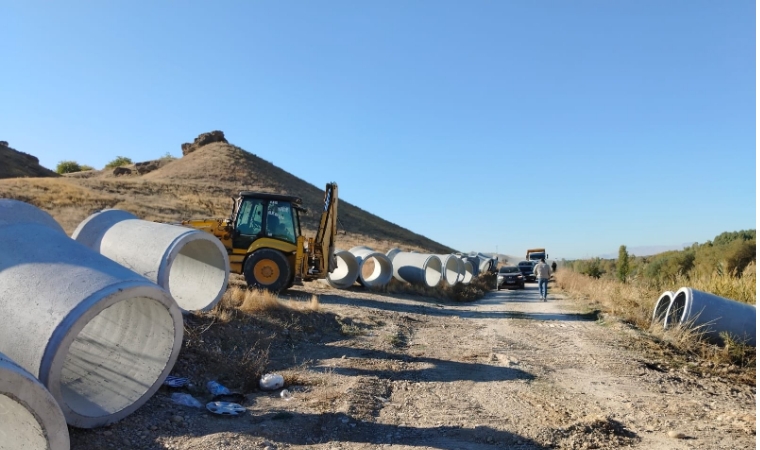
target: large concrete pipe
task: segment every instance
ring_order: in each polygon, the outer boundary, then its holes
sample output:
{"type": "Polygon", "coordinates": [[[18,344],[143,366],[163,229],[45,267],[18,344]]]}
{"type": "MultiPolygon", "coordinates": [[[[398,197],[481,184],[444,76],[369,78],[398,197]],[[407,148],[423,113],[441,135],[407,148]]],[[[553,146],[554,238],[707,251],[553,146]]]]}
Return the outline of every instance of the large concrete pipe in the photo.
{"type": "Polygon", "coordinates": [[[457,281],[455,282],[460,283],[464,281],[465,275],[466,270],[464,262],[462,259],[455,255],[452,255],[455,260],[456,260],[458,267],[458,274],[457,281]]]}
{"type": "Polygon", "coordinates": [[[472,268],[472,276],[476,278],[479,274],[479,270],[480,260],[477,256],[468,255],[460,257],[466,262],[469,262],[472,268]]]}
{"type": "Polygon", "coordinates": [[[442,266],[443,270],[443,280],[450,286],[456,284],[460,276],[460,271],[459,258],[452,254],[439,254],[434,256],[438,257],[441,261],[442,266]]]}
{"type": "Polygon", "coordinates": [[[173,367],[182,344],[183,326],[182,312],[167,292],[145,278],[66,236],[62,228],[46,213],[26,203],[4,199],[0,203],[0,350],[44,384],[58,403],[69,425],[82,428],[91,428],[116,422],[136,410],[156,392],[173,367]]]}
{"type": "Polygon", "coordinates": [[[696,329],[706,337],[714,341],[721,341],[720,333],[726,332],[739,341],[755,346],[756,320],[756,306],[728,299],[687,287],[682,287],[674,294],[673,299],[666,315],[665,322],[666,327],[676,325],[696,329]]]}
{"type": "Polygon", "coordinates": [[[463,278],[462,283],[464,284],[470,284],[474,276],[474,270],[473,266],[471,262],[466,260],[462,260],[465,267],[464,277],[463,278]]]}
{"type": "Polygon", "coordinates": [[[365,246],[356,246],[348,251],[354,255],[359,265],[358,280],[361,285],[367,287],[381,287],[387,285],[393,277],[393,267],[390,259],[385,254],[377,252],[370,248],[365,246]]]}
{"type": "Polygon", "coordinates": [[[167,290],[183,311],[207,311],[214,307],[222,297],[227,287],[230,269],[227,253],[220,241],[210,233],[185,227],[142,220],[127,211],[110,209],[95,213],[83,221],[73,233],[72,238],[124,266],[142,275],[167,290]]]}
{"type": "Polygon", "coordinates": [[[30,373],[0,353],[0,450],[15,450],[19,449],[40,450],[70,450],[68,427],[62,411],[49,391],[30,373]]]}
{"type": "Polygon", "coordinates": [[[328,284],[334,288],[341,289],[345,289],[351,287],[356,282],[359,275],[359,264],[354,256],[351,252],[343,250],[337,250],[334,252],[337,262],[337,268],[332,272],[327,275],[326,280],[328,284]]]}
{"type": "Polygon", "coordinates": [[[413,284],[418,284],[430,287],[434,287],[438,285],[442,278],[442,264],[440,259],[435,255],[405,252],[396,252],[392,261],[393,264],[394,278],[400,281],[404,281],[413,284]]]}
{"type": "Polygon", "coordinates": [[[659,323],[663,326],[665,326],[665,318],[673,298],[674,294],[672,291],[665,291],[660,296],[654,306],[653,312],[652,323],[654,324],[659,323]]]}
{"type": "Polygon", "coordinates": [[[392,261],[393,261],[394,256],[402,251],[401,249],[397,248],[393,247],[395,248],[392,248],[386,252],[386,256],[392,261]]]}

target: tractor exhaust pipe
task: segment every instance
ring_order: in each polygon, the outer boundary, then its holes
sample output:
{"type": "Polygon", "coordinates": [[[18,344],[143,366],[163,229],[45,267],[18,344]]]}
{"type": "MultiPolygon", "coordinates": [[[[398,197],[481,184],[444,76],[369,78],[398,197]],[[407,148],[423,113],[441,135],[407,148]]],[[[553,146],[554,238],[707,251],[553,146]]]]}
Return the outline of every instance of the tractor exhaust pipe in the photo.
{"type": "Polygon", "coordinates": [[[0,351],[38,378],[56,400],[69,425],[81,428],[92,428],[116,422],[135,411],[156,392],[174,365],[182,344],[183,320],[181,311],[168,293],[147,279],[69,238],[50,215],[33,206],[19,201],[2,199],[0,205],[0,351]]]}
{"type": "Polygon", "coordinates": [[[151,280],[169,292],[183,311],[207,311],[213,308],[222,297],[227,287],[230,269],[227,253],[220,241],[209,233],[185,227],[141,220],[131,213],[115,209],[108,209],[91,215],[81,223],[73,233],[72,238],[92,249],[151,280]]]}
{"type": "Polygon", "coordinates": [[[359,265],[358,280],[361,285],[365,287],[381,287],[387,285],[393,277],[393,267],[391,261],[385,254],[377,252],[370,248],[365,246],[356,246],[348,251],[354,255],[359,265]]]}
{"type": "Polygon", "coordinates": [[[51,394],[34,376],[0,353],[0,423],[1,449],[58,450],[70,450],[69,433],[63,413],[51,394]]]}

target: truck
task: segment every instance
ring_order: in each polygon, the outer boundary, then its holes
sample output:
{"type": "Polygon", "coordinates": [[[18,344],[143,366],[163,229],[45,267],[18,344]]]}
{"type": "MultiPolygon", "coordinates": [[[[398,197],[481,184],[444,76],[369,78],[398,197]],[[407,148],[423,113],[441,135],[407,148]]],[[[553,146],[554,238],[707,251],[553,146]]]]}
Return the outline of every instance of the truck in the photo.
{"type": "Polygon", "coordinates": [[[528,249],[526,253],[526,260],[530,261],[534,261],[536,262],[543,258],[548,260],[548,255],[544,248],[535,248],[533,249],[528,249]]]}

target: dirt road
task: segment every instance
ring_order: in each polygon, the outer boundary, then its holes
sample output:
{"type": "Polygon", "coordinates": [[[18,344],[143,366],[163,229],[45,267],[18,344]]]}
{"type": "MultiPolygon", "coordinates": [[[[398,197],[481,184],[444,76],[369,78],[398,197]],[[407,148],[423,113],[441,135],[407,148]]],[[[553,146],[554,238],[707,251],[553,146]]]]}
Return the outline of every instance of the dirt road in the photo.
{"type": "Polygon", "coordinates": [[[755,386],[731,385],[718,377],[706,378],[691,372],[688,366],[673,369],[636,351],[638,334],[624,325],[606,323],[593,312],[579,311],[579,305],[550,291],[548,302],[540,302],[535,284],[528,284],[526,290],[492,292],[478,302],[466,304],[442,304],[411,297],[370,294],[360,290],[338,291],[312,287],[302,289],[319,293],[323,312],[334,316],[333,326],[308,333],[306,339],[290,340],[287,329],[270,351],[272,369],[296,374],[304,383],[288,386],[293,398],[284,400],[277,392],[256,391],[248,395],[248,413],[238,417],[221,417],[170,403],[165,387],[139,412],[106,430],[72,431],[72,448],[268,449],[299,448],[330,449],[543,449],[547,448],[728,449],[755,448],[755,386]]]}

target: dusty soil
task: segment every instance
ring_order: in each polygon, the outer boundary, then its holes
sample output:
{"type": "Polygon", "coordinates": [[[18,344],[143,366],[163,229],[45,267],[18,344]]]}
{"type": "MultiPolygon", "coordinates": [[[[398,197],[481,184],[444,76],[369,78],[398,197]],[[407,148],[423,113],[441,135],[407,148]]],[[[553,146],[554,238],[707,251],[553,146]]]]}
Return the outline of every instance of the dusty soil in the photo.
{"type": "MultiPolygon", "coordinates": [[[[301,287],[297,294],[319,293],[321,308],[310,320],[267,336],[268,370],[286,374],[291,399],[280,398],[280,390],[268,392],[246,384],[246,412],[236,417],[216,417],[205,410],[173,404],[169,397],[176,389],[164,387],[136,413],[109,427],[93,430],[71,430],[72,449],[134,448],[147,449],[373,449],[377,448],[442,449],[583,449],[608,448],[667,449],[755,449],[756,386],[732,382],[729,378],[702,374],[692,365],[675,366],[644,353],[645,345],[635,345],[645,337],[626,325],[602,320],[594,312],[552,291],[547,302],[539,302],[535,284],[528,284],[526,290],[493,292],[475,303],[451,304],[419,297],[369,293],[358,289],[339,291],[313,285],[301,287]]],[[[204,386],[213,370],[198,371],[200,364],[213,364],[184,349],[174,374],[191,373],[196,386],[204,386]]],[[[202,326],[208,333],[193,331],[188,339],[213,339],[213,322],[202,326]]],[[[203,401],[210,397],[201,387],[189,390],[203,401]]],[[[233,320],[229,326],[244,332],[246,328],[233,320]]],[[[198,323],[187,328],[198,331],[198,323]]]]}

